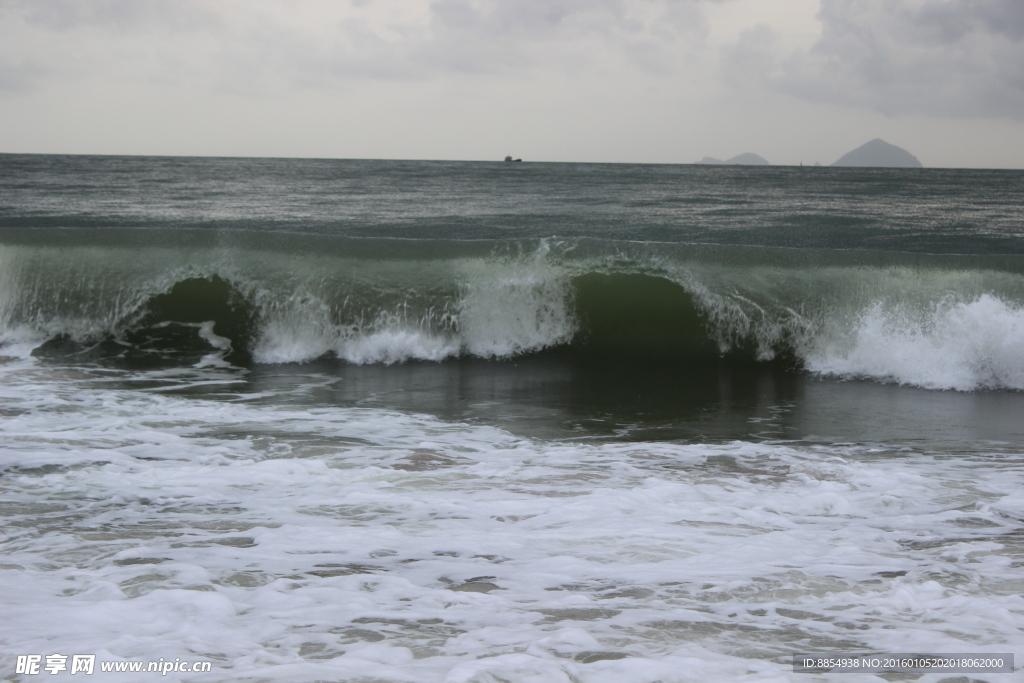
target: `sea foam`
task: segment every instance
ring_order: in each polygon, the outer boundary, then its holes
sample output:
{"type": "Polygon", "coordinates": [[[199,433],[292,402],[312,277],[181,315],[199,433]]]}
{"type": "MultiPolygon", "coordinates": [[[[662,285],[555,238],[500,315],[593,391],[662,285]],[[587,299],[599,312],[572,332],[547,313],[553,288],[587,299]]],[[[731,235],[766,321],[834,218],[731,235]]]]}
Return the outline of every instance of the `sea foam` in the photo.
{"type": "Polygon", "coordinates": [[[923,310],[907,306],[887,306],[877,303],[864,310],[846,335],[821,335],[806,352],[805,361],[808,369],[818,374],[853,378],[860,377],[928,388],[968,391],[979,389],[1005,389],[1024,390],[1024,309],[1010,304],[997,297],[986,294],[967,302],[941,301],[923,310]]]}
{"type": "Polygon", "coordinates": [[[329,302],[324,294],[304,293],[276,302],[269,295],[262,304],[263,314],[254,356],[259,363],[303,362],[329,354],[355,364],[394,363],[415,360],[438,361],[464,354],[484,358],[506,358],[569,342],[576,328],[568,277],[544,261],[544,249],[524,259],[504,261],[468,260],[447,264],[456,285],[426,301],[412,293],[395,295],[387,308],[357,313],[329,302]]]}
{"type": "MultiPolygon", "coordinates": [[[[0,673],[14,669],[13,653],[97,653],[99,661],[174,659],[213,662],[216,681],[350,680],[369,676],[388,681],[578,680],[587,682],[692,680],[801,681],[788,662],[795,643],[815,641],[834,651],[1020,651],[1024,611],[1015,564],[1022,506],[1020,457],[945,458],[883,447],[788,443],[571,442],[518,437],[502,429],[380,409],[246,400],[243,394],[218,400],[194,391],[197,383],[239,379],[225,368],[183,368],[167,391],[123,389],[104,371],[69,373],[20,360],[0,366],[0,399],[10,415],[0,425],[9,545],[0,574],[9,593],[0,630],[0,673]]],[[[146,386],[174,379],[163,372],[120,374],[146,386]]],[[[195,680],[177,674],[136,680],[195,680]]]]}

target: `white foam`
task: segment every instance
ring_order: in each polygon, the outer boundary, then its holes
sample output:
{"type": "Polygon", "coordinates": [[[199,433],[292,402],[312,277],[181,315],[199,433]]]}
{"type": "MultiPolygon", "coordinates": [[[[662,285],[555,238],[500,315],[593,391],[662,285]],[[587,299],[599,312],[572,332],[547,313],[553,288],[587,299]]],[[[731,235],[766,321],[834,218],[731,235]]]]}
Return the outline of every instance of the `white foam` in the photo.
{"type": "Polygon", "coordinates": [[[330,308],[322,298],[307,293],[291,295],[277,302],[268,292],[256,296],[256,303],[261,309],[259,331],[253,351],[254,360],[263,363],[291,363],[308,361],[324,355],[329,352],[338,333],[336,326],[332,324],[330,308]]]}
{"type": "Polygon", "coordinates": [[[459,348],[457,343],[440,335],[398,329],[382,331],[341,340],[334,350],[337,356],[351,363],[362,364],[378,363],[391,364],[415,359],[419,360],[440,361],[458,354],[459,348]]]}
{"type": "Polygon", "coordinates": [[[269,315],[262,325],[254,353],[255,360],[260,363],[299,363],[315,359],[329,354],[354,364],[390,364],[413,360],[439,361],[459,355],[460,343],[452,334],[432,331],[428,323],[416,324],[399,315],[382,314],[372,323],[364,325],[343,325],[332,323],[330,312],[324,307],[294,308],[280,314],[269,315]]]}
{"type": "MultiPolygon", "coordinates": [[[[442,291],[426,302],[418,301],[416,292],[405,293],[404,297],[368,314],[329,306],[327,293],[301,292],[277,302],[269,295],[258,297],[262,310],[259,336],[253,356],[261,363],[303,362],[329,354],[357,364],[381,363],[390,364],[413,360],[439,361],[463,354],[486,358],[505,358],[535,351],[569,341],[575,331],[568,274],[546,263],[546,247],[535,252],[515,259],[468,259],[433,265],[433,271],[450,279],[443,284],[450,287],[452,279],[459,285],[446,294],[442,291]]],[[[382,294],[387,290],[379,283],[376,290],[382,294]]]]}
{"type": "Polygon", "coordinates": [[[0,356],[20,358],[29,358],[33,350],[46,341],[46,337],[38,331],[33,329],[26,325],[20,325],[0,331],[0,356]]]}
{"type": "MultiPolygon", "coordinates": [[[[0,427],[7,538],[0,577],[5,593],[0,635],[8,668],[13,654],[98,653],[105,659],[214,661],[213,680],[347,680],[365,676],[387,681],[805,681],[788,663],[788,653],[808,642],[832,651],[1024,652],[1024,599],[1020,598],[1020,545],[1013,542],[1024,518],[1024,482],[1019,454],[953,459],[877,447],[782,444],[570,443],[524,439],[492,427],[449,423],[427,416],[289,402],[202,399],[191,394],[117,389],[109,371],[76,371],[18,361],[0,365],[0,398],[7,413],[0,427]]],[[[132,374],[143,386],[176,380],[181,389],[219,380],[227,386],[239,374],[216,367],[132,374]]],[[[175,674],[143,680],[196,680],[175,674]]]]}
{"type": "Polygon", "coordinates": [[[820,335],[803,354],[809,370],[822,374],[845,377],[862,377],[934,389],[951,389],[965,391],[980,389],[1007,389],[1024,390],[1024,309],[1007,303],[998,297],[986,294],[968,302],[943,301],[928,307],[872,305],[856,318],[853,325],[839,331],[832,329],[820,335]]]}

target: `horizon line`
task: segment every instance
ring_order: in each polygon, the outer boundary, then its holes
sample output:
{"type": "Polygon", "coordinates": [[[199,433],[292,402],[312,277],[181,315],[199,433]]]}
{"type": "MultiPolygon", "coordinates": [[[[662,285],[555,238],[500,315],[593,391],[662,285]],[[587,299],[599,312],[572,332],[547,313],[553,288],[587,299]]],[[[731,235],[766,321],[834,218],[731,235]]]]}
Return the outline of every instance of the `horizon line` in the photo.
{"type": "MultiPolygon", "coordinates": [[[[58,156],[168,158],[191,159],[245,159],[335,161],[378,161],[456,163],[492,163],[505,164],[504,157],[489,159],[442,159],[385,157],[380,158],[360,157],[283,156],[277,155],[241,154],[173,154],[143,153],[51,152],[14,152],[0,151],[0,156],[58,156]]],[[[1024,169],[1019,167],[969,166],[934,166],[924,165],[920,167],[890,166],[839,166],[817,162],[806,164],[802,162],[786,164],[744,164],[688,162],[638,161],[584,161],[574,160],[524,159],[521,163],[619,165],[690,166],[759,168],[769,167],[782,168],[896,169],[911,170],[974,170],[1019,171],[1024,169]]]]}

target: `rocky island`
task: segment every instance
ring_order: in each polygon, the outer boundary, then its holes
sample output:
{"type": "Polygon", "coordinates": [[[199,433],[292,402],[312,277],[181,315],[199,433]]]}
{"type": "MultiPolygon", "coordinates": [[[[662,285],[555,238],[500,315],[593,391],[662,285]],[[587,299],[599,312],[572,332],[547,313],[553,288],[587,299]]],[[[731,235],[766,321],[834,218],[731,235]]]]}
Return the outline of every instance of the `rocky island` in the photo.
{"type": "Polygon", "coordinates": [[[849,152],[832,164],[832,166],[861,167],[886,167],[923,168],[922,163],[913,155],[904,149],[877,138],[849,152]]]}

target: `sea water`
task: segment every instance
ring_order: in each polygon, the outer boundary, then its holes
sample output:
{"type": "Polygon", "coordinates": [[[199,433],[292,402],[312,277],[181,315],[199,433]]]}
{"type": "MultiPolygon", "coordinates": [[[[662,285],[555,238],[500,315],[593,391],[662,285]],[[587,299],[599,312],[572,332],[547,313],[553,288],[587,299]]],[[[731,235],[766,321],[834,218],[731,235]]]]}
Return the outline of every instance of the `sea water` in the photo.
{"type": "MultiPolygon", "coordinates": [[[[1011,653],[1024,655],[1024,172],[998,171],[0,155],[0,482],[4,519],[0,674],[8,681],[72,680],[71,655],[96,655],[96,680],[265,681],[815,681],[829,675],[793,672],[793,653],[1011,653]],[[210,672],[101,673],[98,662],[204,662],[210,672]],[[68,656],[67,669],[28,674],[19,655],[68,656]]],[[[889,674],[845,673],[844,682],[894,680],[889,674]]],[[[904,674],[921,682],[955,679],[956,673],[904,674]]],[[[1012,680],[1017,674],[970,674],[976,680],[1012,680]]]]}

